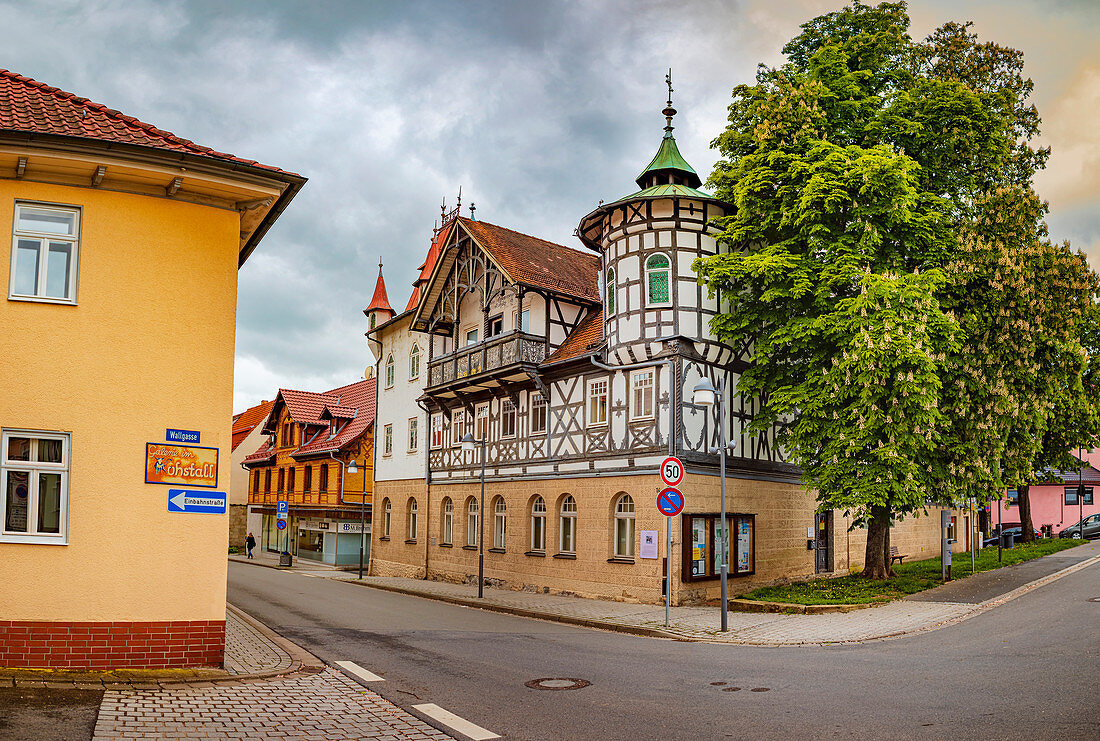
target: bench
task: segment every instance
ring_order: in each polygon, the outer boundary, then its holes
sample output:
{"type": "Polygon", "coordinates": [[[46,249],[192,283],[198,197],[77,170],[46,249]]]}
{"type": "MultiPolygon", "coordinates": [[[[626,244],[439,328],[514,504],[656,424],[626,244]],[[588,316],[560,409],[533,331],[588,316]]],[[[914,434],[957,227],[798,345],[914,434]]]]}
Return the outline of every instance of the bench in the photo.
{"type": "Polygon", "coordinates": [[[903,559],[908,556],[905,554],[899,554],[898,546],[890,546],[890,562],[891,566],[895,559],[900,563],[903,563],[903,559]]]}

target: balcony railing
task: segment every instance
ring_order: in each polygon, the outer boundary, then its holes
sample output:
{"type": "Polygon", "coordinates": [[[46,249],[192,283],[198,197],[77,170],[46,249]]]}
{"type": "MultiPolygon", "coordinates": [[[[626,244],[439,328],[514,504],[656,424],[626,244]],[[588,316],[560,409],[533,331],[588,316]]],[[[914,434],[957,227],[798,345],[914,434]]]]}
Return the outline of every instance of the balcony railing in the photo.
{"type": "Polygon", "coordinates": [[[548,349],[546,337],[520,332],[512,332],[488,339],[484,342],[468,346],[429,362],[429,387],[434,387],[521,363],[538,364],[546,358],[548,349]]]}

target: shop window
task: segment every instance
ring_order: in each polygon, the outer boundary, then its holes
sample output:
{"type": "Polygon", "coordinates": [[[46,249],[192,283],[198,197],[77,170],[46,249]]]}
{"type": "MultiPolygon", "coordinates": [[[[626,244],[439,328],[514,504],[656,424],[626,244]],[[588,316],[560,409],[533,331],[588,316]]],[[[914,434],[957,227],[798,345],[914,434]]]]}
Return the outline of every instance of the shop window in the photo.
{"type": "Polygon", "coordinates": [[[575,499],[569,494],[562,502],[560,509],[559,526],[559,549],[562,553],[571,554],[576,554],[576,531],[577,507],[575,499]]]}
{"type": "Polygon", "coordinates": [[[606,378],[589,380],[588,385],[588,411],[587,420],[589,426],[602,425],[607,424],[608,390],[608,382],[606,378]]]}
{"type": "Polygon", "coordinates": [[[532,392],[531,399],[531,434],[545,434],[547,430],[547,407],[546,400],[541,393],[532,392]]]}
{"type": "Polygon", "coordinates": [[[453,541],[453,526],[454,508],[453,501],[448,497],[443,499],[442,515],[441,538],[441,544],[451,545],[453,541]]]}
{"type": "Polygon", "coordinates": [[[654,380],[655,370],[651,368],[637,371],[631,374],[631,384],[632,390],[630,419],[652,418],[654,414],[654,380]]]}
{"type": "Polygon", "coordinates": [[[618,558],[633,558],[634,551],[635,507],[632,497],[624,494],[616,501],[614,517],[614,555],[618,558]]]}
{"type": "Polygon", "coordinates": [[[506,541],[506,529],[507,511],[506,504],[503,498],[498,496],[495,501],[494,506],[494,548],[504,550],[506,541]]]}
{"type": "MultiPolygon", "coordinates": [[[[721,520],[719,514],[683,514],[683,570],[682,577],[684,581],[697,581],[720,577],[722,558],[721,520]]],[[[727,513],[729,576],[745,576],[755,573],[755,515],[747,514],[727,513]]]]}
{"type": "Polygon", "coordinates": [[[70,436],[60,433],[13,430],[4,430],[0,436],[0,483],[3,493],[0,503],[0,521],[3,525],[0,541],[48,544],[65,544],[67,539],[67,513],[69,486],[70,436]]]}
{"type": "Polygon", "coordinates": [[[530,546],[532,551],[544,551],[546,542],[546,520],[547,510],[545,501],[541,496],[537,496],[532,504],[531,511],[531,541],[530,546]]]}
{"type": "Polygon", "coordinates": [[[671,265],[668,257],[663,254],[654,254],[646,260],[647,306],[658,306],[670,304],[671,265]]]}
{"type": "Polygon", "coordinates": [[[80,213],[78,209],[24,204],[16,204],[9,295],[10,299],[72,304],[76,304],[80,213]]]}
{"type": "Polygon", "coordinates": [[[504,399],[501,403],[501,437],[506,438],[516,437],[516,423],[517,411],[513,402],[509,399],[504,399]]]}
{"type": "Polygon", "coordinates": [[[417,538],[417,519],[418,509],[416,499],[410,498],[407,504],[408,540],[407,542],[415,542],[417,538]]]}
{"type": "Polygon", "coordinates": [[[476,547],[478,544],[478,526],[479,508],[478,501],[472,497],[468,500],[467,509],[467,547],[476,547]]]}
{"type": "Polygon", "coordinates": [[[409,380],[414,380],[420,377],[420,362],[421,352],[418,344],[414,344],[410,353],[410,361],[409,365],[410,369],[409,376],[409,380]]]}

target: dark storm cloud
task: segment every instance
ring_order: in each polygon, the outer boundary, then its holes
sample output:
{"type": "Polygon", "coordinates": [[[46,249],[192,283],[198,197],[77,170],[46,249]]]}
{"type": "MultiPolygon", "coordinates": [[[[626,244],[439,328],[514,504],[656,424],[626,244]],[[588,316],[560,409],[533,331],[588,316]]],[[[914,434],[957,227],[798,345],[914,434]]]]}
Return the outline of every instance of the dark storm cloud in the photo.
{"type": "MultiPolygon", "coordinates": [[[[0,2],[0,28],[7,29],[1,65],[90,98],[205,145],[302,173],[311,180],[240,272],[236,407],[269,398],[277,387],[323,388],[357,379],[371,359],[363,340],[364,316],[382,257],[391,303],[402,310],[444,198],[452,205],[459,185],[482,219],[577,247],[572,230],[599,199],[614,199],[633,190],[633,178],[652,156],[661,135],[665,69],[674,67],[677,138],[683,153],[705,179],[715,159],[708,142],[721,130],[732,86],[752,79],[757,62],[778,63],[780,46],[810,17],[841,3],[811,0],[720,2],[211,2],[120,1],[13,3],[0,2]]],[[[1036,61],[1038,92],[1046,85],[1071,99],[1092,84],[1086,72],[1097,59],[1075,22],[1096,17],[1089,7],[1062,1],[1051,19],[1033,2],[975,4],[990,38],[1021,33],[1007,40],[1036,61]]],[[[1095,188],[1078,188],[1079,178],[1065,176],[1052,182],[1074,201],[1054,237],[1085,238],[1081,198],[1095,204],[1095,188]]],[[[954,2],[912,2],[916,34],[958,13],[954,2]]]]}

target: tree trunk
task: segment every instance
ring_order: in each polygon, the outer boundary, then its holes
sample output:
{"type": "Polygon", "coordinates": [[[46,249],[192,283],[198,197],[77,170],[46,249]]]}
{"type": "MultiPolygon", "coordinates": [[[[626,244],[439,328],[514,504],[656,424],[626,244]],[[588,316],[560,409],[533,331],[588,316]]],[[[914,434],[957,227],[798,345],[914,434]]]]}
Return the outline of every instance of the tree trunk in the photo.
{"type": "Polygon", "coordinates": [[[1021,526],[1022,530],[1020,538],[1021,542],[1027,543],[1034,541],[1034,528],[1032,524],[1032,517],[1030,508],[1029,489],[1029,485],[1022,485],[1017,487],[1019,512],[1021,520],[1021,526]]]}
{"type": "Polygon", "coordinates": [[[867,579],[884,580],[894,575],[890,567],[889,549],[890,509],[886,507],[874,507],[871,511],[871,517],[868,522],[865,564],[862,576],[867,579]]]}

